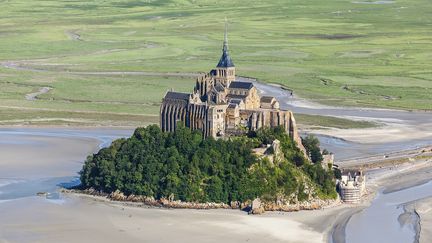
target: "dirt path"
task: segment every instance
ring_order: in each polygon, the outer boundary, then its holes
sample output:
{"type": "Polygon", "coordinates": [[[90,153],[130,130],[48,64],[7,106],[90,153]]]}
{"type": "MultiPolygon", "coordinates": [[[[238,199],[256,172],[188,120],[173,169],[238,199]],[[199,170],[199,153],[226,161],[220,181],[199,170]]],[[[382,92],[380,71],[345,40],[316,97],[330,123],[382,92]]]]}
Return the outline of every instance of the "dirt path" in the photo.
{"type": "Polygon", "coordinates": [[[70,39],[78,41],[83,41],[83,39],[81,39],[81,35],[76,32],[79,30],[68,30],[66,31],[65,32],[65,33],[70,39]]]}
{"type": "Polygon", "coordinates": [[[49,92],[49,91],[53,89],[49,87],[44,87],[40,88],[37,92],[31,93],[25,95],[25,99],[29,101],[33,101],[37,100],[39,95],[45,94],[49,92]]]}

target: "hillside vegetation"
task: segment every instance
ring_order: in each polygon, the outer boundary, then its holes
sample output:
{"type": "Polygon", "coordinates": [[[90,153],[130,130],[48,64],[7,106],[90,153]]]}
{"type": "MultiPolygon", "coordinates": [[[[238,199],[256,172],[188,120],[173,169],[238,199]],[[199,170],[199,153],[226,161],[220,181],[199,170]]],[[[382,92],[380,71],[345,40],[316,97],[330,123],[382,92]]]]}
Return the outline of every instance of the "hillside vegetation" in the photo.
{"type": "Polygon", "coordinates": [[[110,147],[102,149],[98,153],[88,157],[80,174],[83,189],[93,188],[108,193],[119,190],[127,195],[142,195],[158,199],[170,197],[179,200],[190,202],[218,202],[229,203],[235,201],[245,202],[259,197],[264,200],[271,201],[282,198],[288,202],[302,201],[317,198],[325,199],[336,197],[333,171],[325,171],[319,163],[314,164],[307,161],[291,139],[282,128],[262,129],[248,136],[231,138],[227,140],[209,138],[203,139],[201,133],[185,128],[180,128],[174,133],[163,133],[158,126],[152,125],[145,128],[138,128],[131,138],[116,140],[110,147]],[[252,153],[252,149],[264,144],[271,143],[275,139],[281,141],[283,156],[272,161],[268,157],[260,158],[252,153]]]}
{"type": "Polygon", "coordinates": [[[208,71],[215,66],[220,55],[223,36],[224,16],[228,18],[231,55],[237,67],[239,75],[255,77],[265,82],[280,83],[292,89],[297,94],[321,103],[343,105],[432,110],[432,64],[430,60],[432,53],[432,39],[430,35],[432,5],[429,0],[401,0],[384,2],[339,0],[241,0],[235,1],[149,0],[39,1],[16,0],[3,2],[0,12],[0,112],[6,116],[0,117],[0,124],[50,122],[81,124],[142,125],[154,122],[161,99],[167,90],[191,91],[194,83],[193,73],[208,71]],[[52,87],[50,91],[39,96],[36,101],[25,100],[25,95],[37,91],[43,87],[52,87]],[[111,114],[121,114],[123,118],[108,119],[111,114]]]}

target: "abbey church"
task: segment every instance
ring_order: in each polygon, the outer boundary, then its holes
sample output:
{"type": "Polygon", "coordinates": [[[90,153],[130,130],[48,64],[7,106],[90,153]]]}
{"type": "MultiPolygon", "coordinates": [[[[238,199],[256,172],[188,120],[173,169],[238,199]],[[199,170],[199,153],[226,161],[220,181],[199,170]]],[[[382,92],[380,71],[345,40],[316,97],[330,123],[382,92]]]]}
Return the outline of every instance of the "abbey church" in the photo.
{"type": "Polygon", "coordinates": [[[225,37],[222,51],[222,55],[216,67],[208,73],[197,78],[193,93],[184,93],[168,91],[163,99],[160,109],[160,126],[163,131],[174,131],[179,122],[192,129],[200,129],[206,137],[211,136],[216,138],[237,135],[264,127],[268,127],[283,126],[290,135],[304,151],[301,145],[301,140],[297,132],[296,123],[292,112],[280,109],[279,103],[274,97],[266,96],[260,96],[256,87],[250,82],[244,82],[236,81],[236,68],[229,54],[228,45],[227,32],[225,29],[225,37]]]}

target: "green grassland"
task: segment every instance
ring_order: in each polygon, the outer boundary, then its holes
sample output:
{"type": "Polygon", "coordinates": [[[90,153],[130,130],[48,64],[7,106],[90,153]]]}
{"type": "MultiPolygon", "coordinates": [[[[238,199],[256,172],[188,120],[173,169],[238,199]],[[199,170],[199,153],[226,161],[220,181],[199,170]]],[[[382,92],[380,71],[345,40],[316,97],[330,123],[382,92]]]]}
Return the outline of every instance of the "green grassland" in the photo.
{"type": "Polygon", "coordinates": [[[195,77],[186,77],[191,73],[208,71],[215,66],[220,54],[223,35],[224,17],[229,19],[230,50],[239,75],[255,77],[264,82],[278,83],[295,90],[296,94],[323,104],[407,109],[432,110],[432,21],[430,17],[432,6],[429,0],[399,0],[386,4],[379,4],[369,1],[359,2],[347,0],[308,1],[292,0],[229,1],[225,0],[167,0],[163,1],[143,0],[43,1],[16,0],[1,1],[0,18],[0,124],[12,124],[16,122],[70,122],[80,118],[80,122],[100,124],[110,119],[115,124],[143,124],[157,121],[158,105],[166,90],[191,91],[195,77]],[[52,87],[51,92],[41,95],[37,101],[27,101],[24,96],[42,87],[52,87]],[[123,74],[110,72],[133,72],[123,74]]]}

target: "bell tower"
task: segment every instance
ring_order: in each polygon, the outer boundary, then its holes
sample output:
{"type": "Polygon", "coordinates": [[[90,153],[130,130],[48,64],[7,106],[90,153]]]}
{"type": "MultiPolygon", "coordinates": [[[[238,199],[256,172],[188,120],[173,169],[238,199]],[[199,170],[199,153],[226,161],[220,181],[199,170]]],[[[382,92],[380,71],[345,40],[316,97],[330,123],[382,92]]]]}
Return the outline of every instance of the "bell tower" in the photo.
{"type": "Polygon", "coordinates": [[[228,40],[228,24],[226,18],[225,21],[225,25],[224,40],[223,44],[222,55],[220,59],[216,68],[216,72],[215,79],[220,82],[220,83],[226,87],[229,87],[230,83],[235,80],[235,66],[230,56],[229,57],[228,40]]]}

